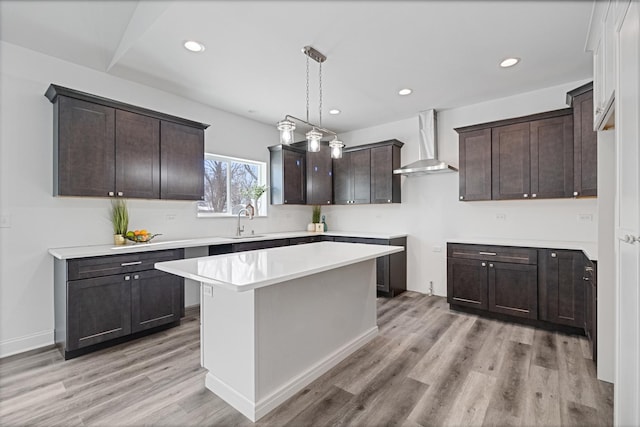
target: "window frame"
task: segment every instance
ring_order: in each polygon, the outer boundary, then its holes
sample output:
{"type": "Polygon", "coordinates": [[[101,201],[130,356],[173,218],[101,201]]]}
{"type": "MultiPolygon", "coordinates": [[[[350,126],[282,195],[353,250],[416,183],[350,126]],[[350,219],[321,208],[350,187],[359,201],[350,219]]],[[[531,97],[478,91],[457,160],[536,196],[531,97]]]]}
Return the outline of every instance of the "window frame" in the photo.
{"type": "MultiPolygon", "coordinates": [[[[228,212],[211,212],[201,211],[199,205],[196,206],[198,218],[226,218],[235,217],[238,215],[231,213],[233,207],[231,203],[231,163],[244,163],[258,167],[258,185],[265,185],[268,189],[267,180],[267,163],[263,161],[223,155],[207,152],[206,151],[202,162],[209,160],[227,162],[227,176],[226,183],[227,189],[226,193],[227,197],[227,206],[228,212]]],[[[255,217],[268,217],[269,191],[267,191],[259,198],[260,212],[256,213],[255,217]]]]}

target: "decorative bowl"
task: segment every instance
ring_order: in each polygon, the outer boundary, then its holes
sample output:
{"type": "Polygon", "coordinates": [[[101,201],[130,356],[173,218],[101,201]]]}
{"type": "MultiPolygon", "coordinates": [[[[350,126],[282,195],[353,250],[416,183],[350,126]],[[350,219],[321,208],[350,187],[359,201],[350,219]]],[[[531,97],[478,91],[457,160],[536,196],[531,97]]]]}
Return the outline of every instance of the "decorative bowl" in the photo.
{"type": "Polygon", "coordinates": [[[127,240],[129,240],[136,243],[148,243],[154,238],[162,234],[141,233],[135,234],[135,232],[128,232],[125,236],[127,240]]]}

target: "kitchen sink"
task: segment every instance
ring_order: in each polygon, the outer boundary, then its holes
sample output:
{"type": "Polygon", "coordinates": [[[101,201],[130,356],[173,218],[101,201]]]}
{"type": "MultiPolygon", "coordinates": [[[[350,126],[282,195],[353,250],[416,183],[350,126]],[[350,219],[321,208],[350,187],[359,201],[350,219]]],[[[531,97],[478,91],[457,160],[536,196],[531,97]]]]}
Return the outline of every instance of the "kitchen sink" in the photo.
{"type": "Polygon", "coordinates": [[[228,238],[240,240],[241,239],[248,239],[255,238],[264,237],[264,235],[248,235],[244,236],[232,236],[228,238]]]}

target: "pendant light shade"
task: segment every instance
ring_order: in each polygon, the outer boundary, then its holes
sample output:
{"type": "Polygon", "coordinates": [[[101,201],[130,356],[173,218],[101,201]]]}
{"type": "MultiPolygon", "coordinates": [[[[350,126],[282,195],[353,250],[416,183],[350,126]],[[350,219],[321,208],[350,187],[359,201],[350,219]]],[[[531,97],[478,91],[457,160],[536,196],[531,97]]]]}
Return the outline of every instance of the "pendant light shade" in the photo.
{"type": "Polygon", "coordinates": [[[342,158],[343,150],[343,149],[345,145],[342,141],[338,140],[336,135],[333,140],[329,142],[329,146],[331,150],[331,158],[335,159],[339,159],[342,158]]]}
{"type": "Polygon", "coordinates": [[[296,127],[294,122],[287,119],[285,119],[277,123],[277,128],[280,132],[280,144],[290,144],[293,140],[293,132],[296,127]]]}
{"type": "Polygon", "coordinates": [[[321,144],[320,143],[323,134],[314,128],[305,134],[308,142],[307,151],[310,152],[319,152],[321,144]]]}

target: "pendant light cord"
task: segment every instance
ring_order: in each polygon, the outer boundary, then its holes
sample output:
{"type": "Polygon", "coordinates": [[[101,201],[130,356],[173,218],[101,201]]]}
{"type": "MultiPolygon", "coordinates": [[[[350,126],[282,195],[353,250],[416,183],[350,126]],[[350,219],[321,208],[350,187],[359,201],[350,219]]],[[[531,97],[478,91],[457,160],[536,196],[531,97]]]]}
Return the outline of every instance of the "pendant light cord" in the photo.
{"type": "Polygon", "coordinates": [[[309,57],[307,54],[306,59],[306,121],[309,122],[309,102],[310,104],[309,97],[309,57]]]}
{"type": "Polygon", "coordinates": [[[319,124],[321,128],[322,126],[322,98],[323,100],[322,93],[322,62],[320,62],[319,65],[319,124]]]}

